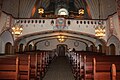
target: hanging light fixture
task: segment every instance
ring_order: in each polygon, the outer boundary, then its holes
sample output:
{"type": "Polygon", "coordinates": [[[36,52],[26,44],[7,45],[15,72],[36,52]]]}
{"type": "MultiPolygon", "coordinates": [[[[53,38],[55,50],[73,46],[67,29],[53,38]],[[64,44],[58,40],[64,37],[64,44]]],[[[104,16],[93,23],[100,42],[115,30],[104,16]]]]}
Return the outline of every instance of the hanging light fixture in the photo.
{"type": "Polygon", "coordinates": [[[105,36],[105,27],[103,25],[99,24],[98,25],[95,29],[95,34],[96,36],[101,38],[105,36]]]}
{"type": "Polygon", "coordinates": [[[38,13],[41,15],[44,13],[44,9],[41,7],[38,9],[38,13]]]}
{"type": "Polygon", "coordinates": [[[61,43],[65,42],[66,38],[64,35],[59,35],[58,37],[57,35],[57,40],[61,43]]]}
{"type": "MultiPolygon", "coordinates": [[[[20,21],[19,20],[17,21],[16,22],[13,26],[12,29],[12,34],[16,35],[14,36],[17,37],[21,34],[22,34],[23,28],[23,27],[24,26],[20,25],[20,21]]],[[[19,14],[20,4],[20,0],[19,0],[18,11],[18,20],[19,18],[19,14]]]]}
{"type": "Polygon", "coordinates": [[[40,16],[41,18],[43,13],[44,15],[44,8],[42,6],[41,8],[42,4],[42,0],[41,0],[40,5],[40,8],[38,10],[39,15],[40,13],[40,16]]]}
{"type": "Polygon", "coordinates": [[[80,8],[78,12],[79,15],[84,15],[84,9],[82,8],[80,8]]]}
{"type": "Polygon", "coordinates": [[[105,25],[104,27],[103,22],[104,21],[100,20],[100,1],[98,0],[98,4],[99,12],[99,20],[98,25],[95,29],[95,36],[99,37],[100,38],[104,37],[105,35],[105,25]]]}
{"type": "Polygon", "coordinates": [[[12,28],[13,32],[12,30],[12,34],[13,34],[17,36],[20,36],[18,35],[22,34],[23,28],[21,25],[19,25],[18,21],[12,28]]]}

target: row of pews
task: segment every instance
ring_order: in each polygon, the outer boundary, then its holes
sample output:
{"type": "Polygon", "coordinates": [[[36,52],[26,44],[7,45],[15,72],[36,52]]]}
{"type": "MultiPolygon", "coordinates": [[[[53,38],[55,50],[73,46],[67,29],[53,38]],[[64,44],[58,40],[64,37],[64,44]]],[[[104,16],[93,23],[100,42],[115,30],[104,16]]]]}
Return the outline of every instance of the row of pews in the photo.
{"type": "Polygon", "coordinates": [[[69,60],[72,66],[73,73],[76,79],[77,80],[119,80],[120,78],[120,56],[118,55],[106,55],[102,53],[99,53],[95,52],[97,53],[90,52],[81,51],[77,52],[70,52],[68,55],[69,60]]]}
{"type": "Polygon", "coordinates": [[[41,80],[44,76],[47,70],[49,64],[54,56],[55,55],[51,56],[51,53],[53,52],[49,51],[35,51],[33,52],[25,52],[21,54],[12,55],[8,55],[0,56],[0,80],[41,80]]]}

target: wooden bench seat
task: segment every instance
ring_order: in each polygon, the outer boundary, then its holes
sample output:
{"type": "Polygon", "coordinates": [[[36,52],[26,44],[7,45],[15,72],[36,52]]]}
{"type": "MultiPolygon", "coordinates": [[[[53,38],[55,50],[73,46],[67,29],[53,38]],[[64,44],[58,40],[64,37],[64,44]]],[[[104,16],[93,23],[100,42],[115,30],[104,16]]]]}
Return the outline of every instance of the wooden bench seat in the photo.
{"type": "Polygon", "coordinates": [[[0,80],[6,79],[7,80],[18,80],[18,57],[14,56],[4,56],[0,57],[0,80]]]}
{"type": "MultiPolygon", "coordinates": [[[[100,79],[105,80],[118,80],[116,77],[116,69],[115,64],[114,64],[111,62],[104,62],[106,61],[102,62],[97,62],[95,58],[93,58],[94,69],[93,70],[94,74],[93,72],[94,76],[94,80],[102,80],[100,79]]],[[[120,62],[118,63],[117,61],[118,65],[120,62]]]]}
{"type": "Polygon", "coordinates": [[[30,55],[24,54],[20,54],[18,55],[19,59],[19,79],[22,80],[30,80],[30,57],[31,59],[30,55]]]}
{"type": "Polygon", "coordinates": [[[38,52],[27,52],[10,56],[0,56],[0,80],[6,79],[7,80],[41,80],[42,78],[45,74],[47,70],[49,63],[49,52],[47,51],[40,52],[42,51],[38,52]]]}
{"type": "MultiPolygon", "coordinates": [[[[111,68],[109,67],[113,64],[116,64],[116,67],[118,65],[119,67],[119,62],[117,61],[120,61],[120,56],[115,56],[109,55],[111,56],[101,55],[81,55],[81,59],[80,60],[82,61],[80,61],[80,65],[81,69],[80,70],[80,74],[81,78],[85,79],[83,80],[93,79],[94,78],[93,75],[93,58],[97,59],[97,65],[103,64],[105,64],[101,65],[100,69],[103,67],[105,68],[103,69],[107,69],[106,70],[111,68]],[[85,70],[82,70],[82,66],[84,69],[85,70]],[[84,65],[81,64],[82,63],[84,63],[84,65]],[[106,65],[107,65],[109,66],[105,66],[106,63],[106,65]]],[[[119,70],[116,71],[119,72],[119,70]]],[[[98,70],[99,72],[99,69],[97,69],[98,70]]],[[[101,71],[102,73],[102,70],[101,71]]]]}

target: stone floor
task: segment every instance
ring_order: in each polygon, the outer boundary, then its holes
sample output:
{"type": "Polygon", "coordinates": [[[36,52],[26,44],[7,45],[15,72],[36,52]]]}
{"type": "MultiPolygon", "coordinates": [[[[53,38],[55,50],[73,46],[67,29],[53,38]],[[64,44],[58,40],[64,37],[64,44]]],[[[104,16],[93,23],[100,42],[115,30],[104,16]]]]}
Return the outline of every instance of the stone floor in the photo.
{"type": "Polygon", "coordinates": [[[74,75],[73,77],[72,71],[70,67],[70,65],[66,57],[56,57],[52,62],[49,67],[47,72],[44,78],[42,79],[45,80],[75,80],[74,75]]]}

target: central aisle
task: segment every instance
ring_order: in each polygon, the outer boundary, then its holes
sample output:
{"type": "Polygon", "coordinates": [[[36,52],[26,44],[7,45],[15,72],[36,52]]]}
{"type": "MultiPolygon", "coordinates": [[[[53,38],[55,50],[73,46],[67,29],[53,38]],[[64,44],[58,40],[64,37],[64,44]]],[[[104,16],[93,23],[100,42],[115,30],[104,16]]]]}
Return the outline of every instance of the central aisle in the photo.
{"type": "Polygon", "coordinates": [[[42,79],[45,80],[75,80],[74,75],[73,77],[72,71],[70,67],[70,65],[66,57],[56,57],[52,62],[49,67],[47,72],[44,78],[42,79]]]}

